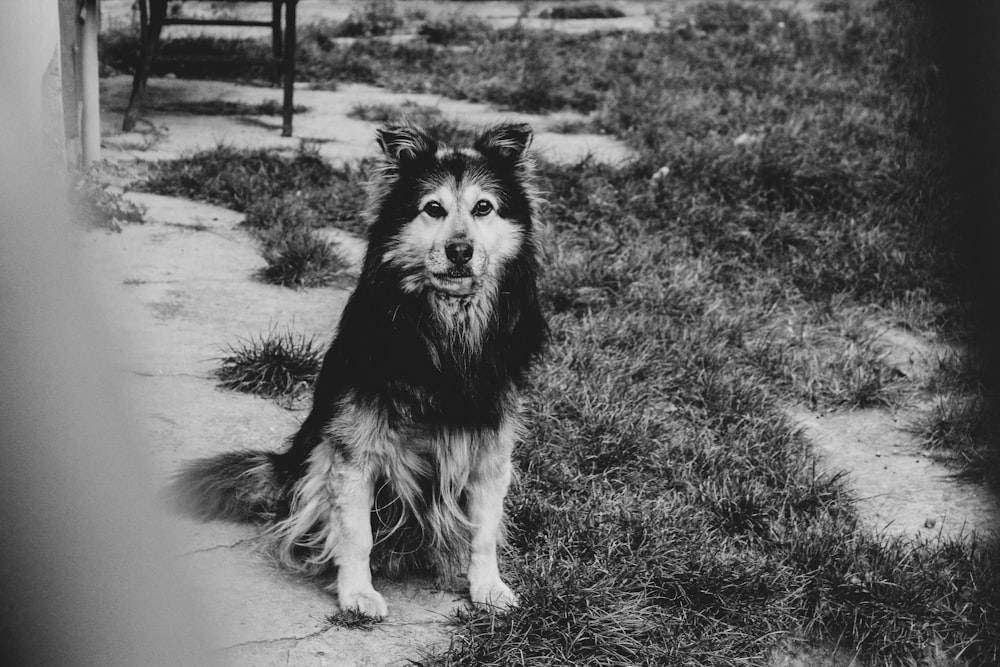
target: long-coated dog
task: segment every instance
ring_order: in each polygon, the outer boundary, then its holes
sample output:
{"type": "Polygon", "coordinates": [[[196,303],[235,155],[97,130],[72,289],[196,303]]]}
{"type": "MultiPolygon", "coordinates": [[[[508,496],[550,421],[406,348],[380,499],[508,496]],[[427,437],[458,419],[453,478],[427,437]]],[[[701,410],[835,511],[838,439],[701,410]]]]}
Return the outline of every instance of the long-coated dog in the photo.
{"type": "Polygon", "coordinates": [[[191,463],[180,473],[173,487],[186,508],[201,517],[266,523],[281,562],[308,574],[335,568],[340,607],[379,617],[387,615],[386,602],[372,585],[372,570],[393,574],[428,568],[449,582],[465,567],[472,603],[507,609],[518,600],[500,575],[496,552],[503,535],[503,504],[512,476],[511,452],[522,428],[520,395],[530,366],[544,345],[547,331],[538,300],[537,200],[529,147],[533,133],[526,124],[502,124],[485,130],[469,149],[448,149],[414,126],[389,126],[376,132],[383,158],[371,181],[367,211],[367,252],[359,281],[345,308],[315,385],[311,411],[283,452],[238,451],[191,463]]]}

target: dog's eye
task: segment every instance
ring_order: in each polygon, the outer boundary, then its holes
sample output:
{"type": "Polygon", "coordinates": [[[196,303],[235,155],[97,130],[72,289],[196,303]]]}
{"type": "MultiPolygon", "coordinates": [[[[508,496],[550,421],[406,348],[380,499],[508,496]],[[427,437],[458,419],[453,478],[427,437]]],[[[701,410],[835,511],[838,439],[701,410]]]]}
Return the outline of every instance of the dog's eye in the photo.
{"type": "Polygon", "coordinates": [[[423,211],[433,218],[441,218],[446,217],[447,213],[443,206],[438,201],[430,201],[425,204],[423,211]]]}
{"type": "Polygon", "coordinates": [[[489,201],[483,200],[478,200],[475,205],[472,212],[475,217],[482,217],[487,215],[493,211],[493,205],[489,201]]]}

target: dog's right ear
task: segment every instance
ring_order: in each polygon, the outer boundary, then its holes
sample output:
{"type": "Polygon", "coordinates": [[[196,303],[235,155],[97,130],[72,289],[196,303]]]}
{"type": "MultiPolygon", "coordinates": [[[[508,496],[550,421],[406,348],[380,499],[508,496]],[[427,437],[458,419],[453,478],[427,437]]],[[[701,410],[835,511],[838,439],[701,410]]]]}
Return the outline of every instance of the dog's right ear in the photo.
{"type": "Polygon", "coordinates": [[[424,156],[433,155],[437,150],[438,146],[436,141],[419,129],[410,125],[397,125],[380,128],[376,132],[376,140],[386,157],[392,162],[399,164],[411,161],[424,156]]]}

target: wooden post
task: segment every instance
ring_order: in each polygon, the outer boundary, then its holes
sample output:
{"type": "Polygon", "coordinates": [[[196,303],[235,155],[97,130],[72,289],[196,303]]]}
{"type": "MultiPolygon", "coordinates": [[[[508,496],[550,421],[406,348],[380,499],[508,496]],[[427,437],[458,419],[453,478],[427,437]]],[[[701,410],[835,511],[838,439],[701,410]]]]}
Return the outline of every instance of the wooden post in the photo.
{"type": "Polygon", "coordinates": [[[100,116],[98,50],[98,35],[100,27],[99,0],[81,0],[80,24],[80,71],[82,102],[83,107],[81,121],[82,162],[84,166],[100,159],[100,116]]]}
{"type": "Polygon", "coordinates": [[[78,61],[79,50],[78,43],[78,0],[59,0],[60,61],[61,71],[63,118],[66,147],[66,162],[72,172],[79,167],[81,155],[80,134],[80,103],[78,61]]]}

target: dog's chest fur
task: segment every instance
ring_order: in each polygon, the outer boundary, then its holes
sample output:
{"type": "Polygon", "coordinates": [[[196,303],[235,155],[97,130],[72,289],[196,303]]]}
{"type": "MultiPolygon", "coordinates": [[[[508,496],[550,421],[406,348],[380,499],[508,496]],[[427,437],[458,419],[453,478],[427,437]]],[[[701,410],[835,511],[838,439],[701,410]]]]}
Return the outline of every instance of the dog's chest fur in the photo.
{"type": "Polygon", "coordinates": [[[493,313],[492,295],[477,294],[469,297],[453,297],[432,293],[428,297],[433,312],[446,341],[453,349],[446,351],[460,360],[467,360],[470,355],[477,355],[482,349],[482,339],[488,328],[493,313]]]}

